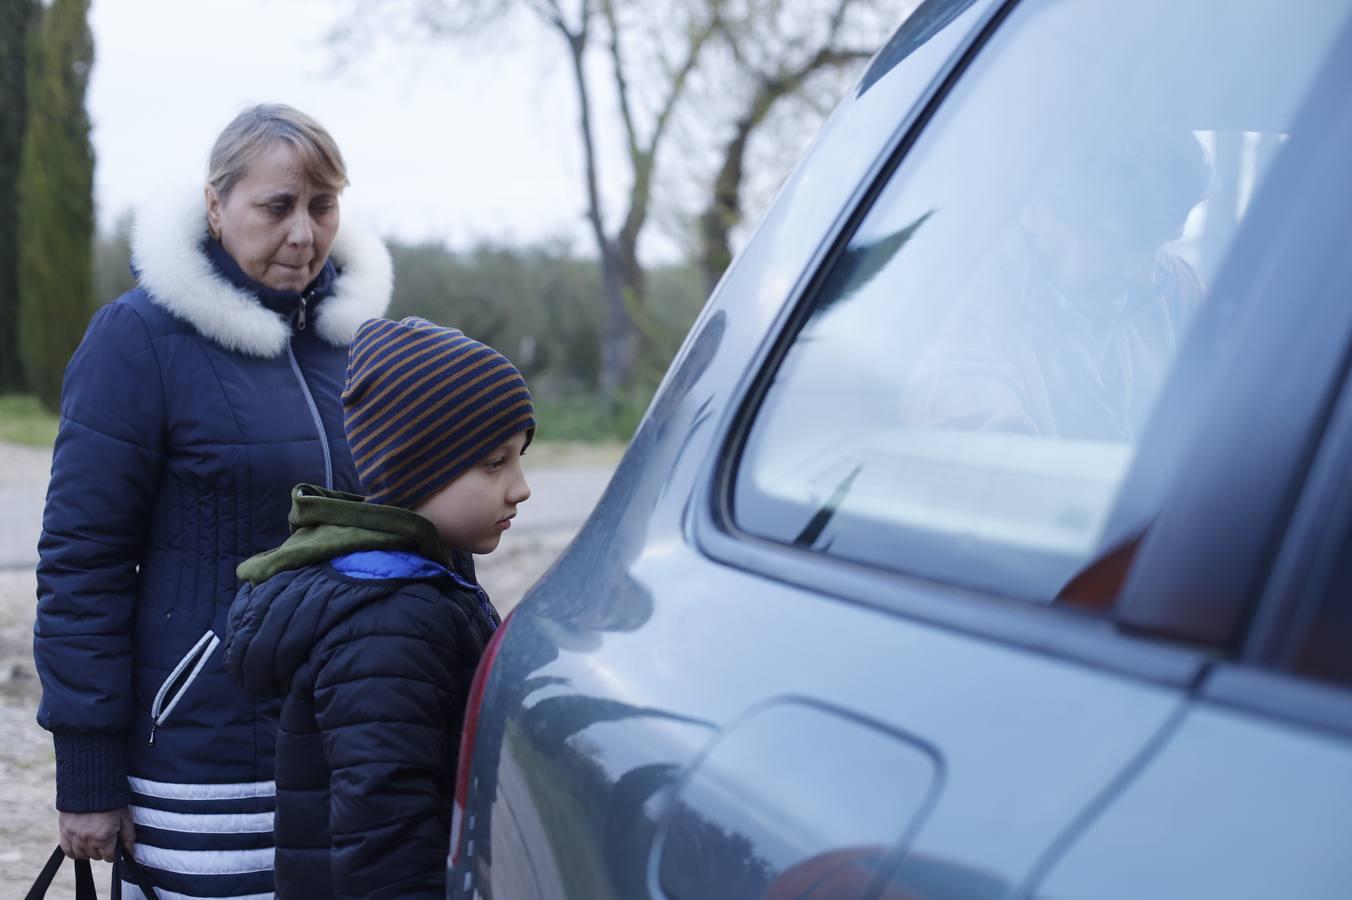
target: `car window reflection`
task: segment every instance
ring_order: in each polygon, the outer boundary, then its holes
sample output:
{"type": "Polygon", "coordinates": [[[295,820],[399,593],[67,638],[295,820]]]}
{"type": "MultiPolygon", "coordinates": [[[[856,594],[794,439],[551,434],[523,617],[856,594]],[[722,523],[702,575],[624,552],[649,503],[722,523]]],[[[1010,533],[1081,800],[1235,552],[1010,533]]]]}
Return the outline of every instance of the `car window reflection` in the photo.
{"type": "Polygon", "coordinates": [[[1051,165],[981,260],[909,376],[901,393],[901,422],[914,427],[1001,430],[1042,436],[1114,441],[1132,441],[1141,429],[1204,292],[1194,269],[1167,247],[1180,236],[1191,211],[1203,198],[1211,179],[1211,167],[1197,139],[1188,131],[1113,148],[1112,159],[1081,146],[1073,159],[1051,165]]]}
{"type": "MultiPolygon", "coordinates": [[[[1344,0],[1285,17],[1277,0],[1246,0],[1244,16],[1220,0],[1179,5],[1160,0],[1107,5],[1081,0],[1026,0],[1015,7],[910,146],[844,248],[837,253],[760,403],[736,474],[731,506],[737,527],[761,537],[870,564],[1038,602],[1110,609],[1140,539],[1165,493],[1121,522],[1119,494],[1146,434],[1195,323],[1208,314],[1207,291],[1350,7],[1344,0]],[[1259,79],[1251,62],[1259,47],[1267,62],[1259,79]]],[[[922,6],[914,37],[963,5],[938,2],[922,6]]],[[[1206,349],[1194,351],[1193,371],[1210,366],[1206,349]]]]}

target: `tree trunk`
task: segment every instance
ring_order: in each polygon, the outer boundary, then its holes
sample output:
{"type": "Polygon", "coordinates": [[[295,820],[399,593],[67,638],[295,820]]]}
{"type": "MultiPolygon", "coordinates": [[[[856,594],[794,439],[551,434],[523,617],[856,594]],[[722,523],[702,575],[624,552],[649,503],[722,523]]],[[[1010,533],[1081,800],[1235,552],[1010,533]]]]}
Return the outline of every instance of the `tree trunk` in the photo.
{"type": "Polygon", "coordinates": [[[636,374],[638,357],[640,353],[650,341],[645,341],[645,327],[643,318],[646,300],[646,273],[637,255],[637,233],[622,232],[616,243],[616,259],[621,298],[624,305],[628,332],[617,344],[617,350],[623,355],[627,384],[632,384],[636,374]]]}
{"type": "Polygon", "coordinates": [[[723,161],[713,183],[710,202],[700,221],[700,265],[707,288],[711,293],[732,259],[731,230],[742,221],[741,188],[745,170],[745,157],[752,134],[765,120],[778,101],[801,90],[810,77],[821,70],[864,60],[869,55],[864,51],[826,47],[819,50],[796,70],[761,76],[747,108],[735,123],[733,136],[724,146],[723,161]]]}
{"type": "Polygon", "coordinates": [[[741,187],[744,171],[745,153],[754,124],[749,117],[737,121],[733,138],[725,145],[722,164],[714,181],[710,205],[700,220],[701,251],[700,264],[707,292],[711,293],[732,260],[731,231],[741,220],[741,187]]]}
{"type": "Polygon", "coordinates": [[[623,268],[615,245],[606,234],[597,179],[597,165],[590,99],[584,64],[587,33],[585,21],[579,32],[564,31],[569,47],[580,110],[579,125],[584,152],[588,218],[597,246],[605,303],[606,317],[602,337],[599,387],[604,400],[612,409],[617,406],[623,390],[631,381],[636,351],[635,327],[626,302],[623,268]]]}

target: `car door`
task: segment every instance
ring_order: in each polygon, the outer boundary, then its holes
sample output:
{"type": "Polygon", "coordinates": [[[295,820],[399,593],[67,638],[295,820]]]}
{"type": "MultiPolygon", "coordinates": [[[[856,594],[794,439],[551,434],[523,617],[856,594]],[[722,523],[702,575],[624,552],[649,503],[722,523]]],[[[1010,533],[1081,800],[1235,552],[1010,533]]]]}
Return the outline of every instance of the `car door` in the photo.
{"type": "Polygon", "coordinates": [[[1293,513],[1242,655],[1210,669],[1184,713],[1122,785],[1073,827],[1036,878],[1036,896],[1048,900],[1135,898],[1343,898],[1352,882],[1352,860],[1345,841],[1352,822],[1352,712],[1352,544],[1352,394],[1344,388],[1293,513]]]}
{"type": "MultiPolygon", "coordinates": [[[[1329,70],[1330,88],[1309,110],[1320,124],[1317,147],[1272,187],[1298,200],[1261,250],[1268,272],[1252,274],[1254,287],[1287,300],[1293,308],[1269,329],[1280,338],[1282,360],[1248,372],[1246,402],[1213,423],[1217,439],[1237,445],[1233,464],[1250,471],[1291,460],[1289,482],[1267,479],[1271,491],[1251,490],[1249,501],[1275,511],[1246,523],[1225,577],[1255,585],[1247,594],[1259,601],[1218,617],[1216,607],[1198,609],[1214,635],[1234,635],[1235,654],[1209,668],[1182,715],[1122,784],[1069,829],[1034,881],[1040,898],[1194,898],[1345,898],[1352,883],[1352,860],[1345,840],[1352,823],[1352,622],[1352,398],[1346,362],[1352,345],[1345,292],[1352,273],[1341,237],[1352,227],[1352,187],[1343,164],[1352,148],[1352,112],[1340,87],[1352,76],[1352,56],[1344,44],[1329,70]],[[1291,411],[1309,422],[1308,429],[1290,429],[1287,440],[1269,438],[1267,426],[1291,411]]],[[[1183,502],[1193,519],[1225,514],[1229,499],[1193,490],[1183,502]]],[[[1141,603],[1145,615],[1165,624],[1170,617],[1163,604],[1141,603]]],[[[1217,569],[1200,568],[1194,576],[1215,584],[1217,569]]]]}

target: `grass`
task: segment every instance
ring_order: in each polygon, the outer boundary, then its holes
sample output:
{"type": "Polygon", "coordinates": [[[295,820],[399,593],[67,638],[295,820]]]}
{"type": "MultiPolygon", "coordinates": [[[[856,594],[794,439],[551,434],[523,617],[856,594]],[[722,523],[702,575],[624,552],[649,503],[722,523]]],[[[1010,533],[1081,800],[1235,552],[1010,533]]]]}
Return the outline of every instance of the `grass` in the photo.
{"type": "Polygon", "coordinates": [[[57,433],[58,417],[41,406],[36,397],[29,395],[0,395],[0,441],[38,447],[50,447],[54,441],[57,433]]]}

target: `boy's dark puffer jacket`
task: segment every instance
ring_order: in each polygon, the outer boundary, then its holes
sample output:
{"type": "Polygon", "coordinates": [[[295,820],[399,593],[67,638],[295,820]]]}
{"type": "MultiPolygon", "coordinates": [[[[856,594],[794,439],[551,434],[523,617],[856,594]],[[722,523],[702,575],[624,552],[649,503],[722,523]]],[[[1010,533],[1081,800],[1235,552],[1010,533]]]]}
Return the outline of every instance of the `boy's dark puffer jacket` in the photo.
{"type": "Polygon", "coordinates": [[[482,590],[455,573],[431,523],[408,511],[365,504],[356,497],[302,485],[293,492],[292,537],[279,549],[246,561],[238,572],[245,581],[231,610],[225,663],[252,694],[284,697],[276,753],[275,888],[279,898],[364,897],[443,897],[460,729],[473,672],[498,619],[482,590]]]}

